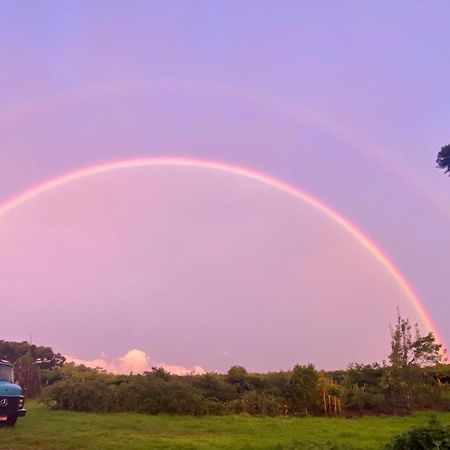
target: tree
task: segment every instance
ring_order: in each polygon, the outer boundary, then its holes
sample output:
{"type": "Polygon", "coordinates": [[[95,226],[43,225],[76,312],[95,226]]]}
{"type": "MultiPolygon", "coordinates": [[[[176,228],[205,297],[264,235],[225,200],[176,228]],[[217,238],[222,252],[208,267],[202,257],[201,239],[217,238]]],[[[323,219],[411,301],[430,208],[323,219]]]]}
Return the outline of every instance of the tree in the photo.
{"type": "Polygon", "coordinates": [[[205,394],[206,398],[224,402],[237,399],[239,396],[232,384],[226,382],[223,376],[213,373],[209,373],[202,376],[193,376],[192,379],[194,386],[201,390],[205,394]]]}
{"type": "Polygon", "coordinates": [[[438,153],[436,163],[438,168],[444,169],[445,174],[446,173],[450,173],[450,144],[447,145],[443,147],[442,147],[440,152],[438,153]]]}
{"type": "Polygon", "coordinates": [[[292,412],[308,415],[309,411],[319,404],[319,388],[318,384],[319,380],[319,376],[313,365],[310,364],[306,366],[300,365],[296,365],[293,370],[289,383],[286,387],[286,397],[290,400],[292,412]]]}
{"type": "Polygon", "coordinates": [[[417,400],[415,396],[422,381],[423,377],[423,367],[439,364],[444,358],[442,347],[436,340],[432,332],[424,336],[421,335],[417,323],[415,326],[415,334],[413,337],[412,328],[408,318],[403,318],[398,310],[397,315],[397,322],[395,326],[391,331],[391,352],[389,356],[390,366],[386,371],[385,378],[385,385],[390,393],[395,406],[405,410],[410,411],[417,400]]]}
{"type": "Polygon", "coordinates": [[[232,366],[228,371],[226,378],[226,382],[230,384],[235,386],[237,393],[242,394],[248,387],[248,372],[244,367],[240,366],[232,366]]]}
{"type": "Polygon", "coordinates": [[[412,328],[408,319],[402,318],[398,310],[397,317],[397,322],[395,328],[391,330],[391,351],[389,358],[392,366],[407,366],[416,365],[421,367],[439,364],[443,358],[442,344],[437,343],[433,333],[429,332],[426,336],[421,336],[417,323],[415,326],[415,337],[412,336],[412,328]]]}
{"type": "Polygon", "coordinates": [[[30,353],[27,353],[16,360],[14,368],[15,376],[18,383],[22,388],[26,396],[30,398],[34,398],[38,396],[41,391],[41,387],[39,370],[38,366],[33,359],[30,353]]]}
{"type": "Polygon", "coordinates": [[[338,384],[334,383],[332,379],[328,377],[323,370],[319,375],[317,386],[320,393],[323,412],[325,416],[332,415],[336,415],[341,414],[341,389],[338,384]]]}
{"type": "Polygon", "coordinates": [[[29,343],[25,341],[21,342],[17,342],[0,340],[0,359],[5,359],[12,363],[14,363],[21,357],[29,353],[34,362],[42,369],[52,369],[62,367],[66,359],[64,356],[59,353],[54,353],[51,347],[39,346],[29,343]]]}
{"type": "Polygon", "coordinates": [[[385,369],[377,363],[369,364],[364,364],[352,363],[347,368],[342,383],[344,388],[344,407],[361,412],[364,410],[378,408],[384,401],[384,397],[381,391],[381,384],[385,373],[385,369]]]}

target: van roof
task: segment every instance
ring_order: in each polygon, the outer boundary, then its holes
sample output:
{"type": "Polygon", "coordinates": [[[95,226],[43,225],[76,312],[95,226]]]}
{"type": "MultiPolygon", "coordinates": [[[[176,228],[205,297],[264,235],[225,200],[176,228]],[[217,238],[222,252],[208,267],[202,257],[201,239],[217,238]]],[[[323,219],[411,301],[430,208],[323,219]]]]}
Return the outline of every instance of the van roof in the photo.
{"type": "Polygon", "coordinates": [[[0,360],[0,365],[7,365],[12,367],[13,365],[8,361],[4,360],[0,360]]]}

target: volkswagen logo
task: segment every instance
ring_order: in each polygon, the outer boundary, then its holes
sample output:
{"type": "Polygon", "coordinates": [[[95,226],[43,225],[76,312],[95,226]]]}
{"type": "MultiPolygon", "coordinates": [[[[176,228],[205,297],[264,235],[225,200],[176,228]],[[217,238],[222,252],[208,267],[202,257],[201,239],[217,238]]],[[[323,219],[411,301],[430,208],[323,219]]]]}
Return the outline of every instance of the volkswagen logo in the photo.
{"type": "Polygon", "coordinates": [[[6,407],[8,404],[8,399],[4,398],[5,399],[1,399],[0,402],[0,406],[2,407],[6,407]]]}

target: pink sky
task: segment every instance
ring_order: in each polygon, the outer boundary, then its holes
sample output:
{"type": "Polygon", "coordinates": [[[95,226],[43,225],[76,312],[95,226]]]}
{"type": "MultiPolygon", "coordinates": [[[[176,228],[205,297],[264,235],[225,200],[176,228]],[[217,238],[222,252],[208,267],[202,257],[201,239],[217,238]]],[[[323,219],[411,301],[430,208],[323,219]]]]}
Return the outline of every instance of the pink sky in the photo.
{"type": "MultiPolygon", "coordinates": [[[[110,161],[172,156],[219,161],[262,172],[301,189],[324,201],[358,227],[388,255],[415,290],[447,343],[450,339],[450,309],[448,305],[448,263],[450,243],[450,181],[433,163],[441,146],[448,144],[450,113],[448,22],[449,1],[305,2],[285,0],[282,7],[270,1],[210,2],[204,0],[135,2],[98,0],[67,2],[43,1],[35,2],[3,2],[0,18],[0,204],[24,190],[64,173],[110,161]]],[[[8,321],[2,325],[2,339],[28,339],[30,331],[34,340],[83,360],[103,358],[113,366],[131,350],[142,350],[151,360],[179,366],[221,370],[236,362],[254,369],[285,368],[297,362],[314,361],[320,366],[341,367],[351,360],[369,361],[387,356],[390,323],[394,321],[396,304],[415,321],[411,305],[386,271],[342,229],[297,199],[237,176],[189,170],[149,170],[104,175],[56,190],[0,217],[0,302],[8,321]]]]}
{"type": "Polygon", "coordinates": [[[10,319],[2,331],[12,339],[27,339],[29,331],[36,342],[49,345],[79,360],[105,360],[110,367],[121,367],[117,362],[131,349],[139,349],[165,365],[192,367],[223,371],[233,364],[241,364],[252,370],[288,369],[297,363],[313,362],[324,368],[343,367],[351,361],[370,362],[385,359],[389,349],[389,324],[395,320],[396,306],[400,306],[402,313],[425,326],[404,293],[383,266],[348,233],[322,213],[294,197],[256,181],[234,174],[196,168],[178,167],[147,167],[100,174],[60,186],[5,214],[0,223],[0,297],[9,299],[3,310],[10,319]]]}

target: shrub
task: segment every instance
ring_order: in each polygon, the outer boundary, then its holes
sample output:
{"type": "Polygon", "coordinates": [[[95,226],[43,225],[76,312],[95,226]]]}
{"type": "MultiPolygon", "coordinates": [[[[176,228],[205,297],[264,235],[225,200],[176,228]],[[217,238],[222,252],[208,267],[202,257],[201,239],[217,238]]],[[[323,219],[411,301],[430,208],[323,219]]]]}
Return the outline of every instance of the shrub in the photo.
{"type": "Polygon", "coordinates": [[[263,416],[277,416],[279,409],[279,405],[277,400],[275,397],[254,391],[249,391],[244,394],[241,401],[242,405],[242,411],[252,415],[263,416]]]}
{"type": "Polygon", "coordinates": [[[407,432],[395,437],[391,443],[386,446],[386,450],[450,450],[450,427],[444,427],[433,416],[428,425],[421,427],[416,427],[407,432]]]}

